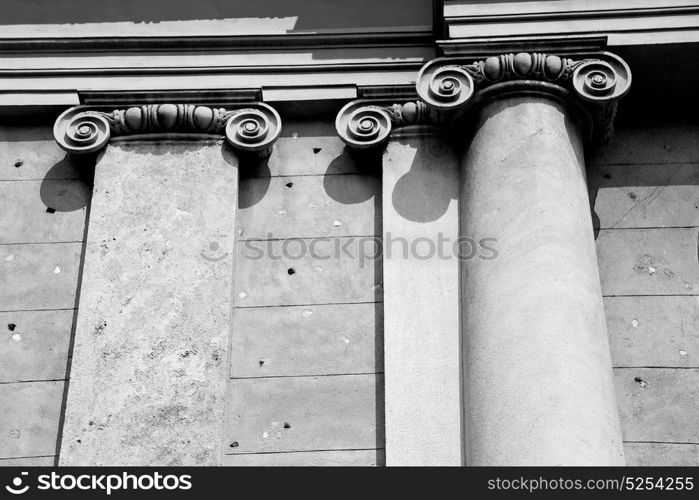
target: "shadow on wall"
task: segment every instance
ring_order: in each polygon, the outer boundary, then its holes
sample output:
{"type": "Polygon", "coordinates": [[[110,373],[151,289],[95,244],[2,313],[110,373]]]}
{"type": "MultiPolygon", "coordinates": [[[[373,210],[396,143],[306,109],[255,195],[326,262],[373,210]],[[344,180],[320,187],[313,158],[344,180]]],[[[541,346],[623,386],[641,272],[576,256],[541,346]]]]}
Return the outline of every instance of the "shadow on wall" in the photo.
{"type": "Polygon", "coordinates": [[[72,157],[67,154],[65,158],[54,165],[47,173],[42,182],[40,189],[40,194],[42,201],[46,206],[49,213],[58,212],[70,212],[82,209],[88,206],[91,198],[94,173],[95,157],[72,157]],[[61,173],[77,166],[79,174],[79,182],[61,181],[61,173]]]}
{"type": "Polygon", "coordinates": [[[260,158],[253,155],[248,156],[238,154],[238,160],[233,159],[234,153],[230,150],[230,146],[223,144],[224,158],[229,164],[238,164],[240,184],[250,179],[256,179],[257,182],[252,182],[244,189],[239,188],[238,209],[244,209],[249,208],[260,202],[266,194],[269,188],[271,180],[271,173],[268,165],[269,161],[269,157],[260,158]]]}
{"type": "Polygon", "coordinates": [[[323,178],[323,185],[326,192],[331,198],[343,204],[355,204],[364,202],[374,197],[380,197],[380,184],[374,181],[381,178],[381,154],[369,154],[365,155],[353,153],[346,146],[340,155],[330,162],[323,178]],[[333,173],[341,170],[342,165],[355,164],[357,170],[366,178],[367,182],[359,184],[352,184],[345,182],[345,175],[333,175],[333,173]]]}
{"type": "Polygon", "coordinates": [[[699,202],[696,202],[695,186],[699,185],[699,166],[696,155],[696,121],[669,120],[665,123],[646,123],[622,124],[618,126],[614,137],[589,155],[587,161],[587,180],[595,234],[596,239],[600,230],[628,227],[632,225],[667,227],[686,226],[688,214],[693,212],[699,218],[699,202]]]}
{"type": "Polygon", "coordinates": [[[382,197],[381,186],[382,156],[373,152],[369,153],[356,153],[345,147],[340,155],[334,158],[327,167],[323,180],[323,186],[327,195],[337,202],[348,205],[358,204],[374,198],[374,235],[382,235],[382,197]],[[354,171],[358,172],[359,182],[347,182],[347,175],[336,173],[342,171],[348,165],[354,165],[354,171]]]}
{"type": "MultiPolygon", "coordinates": [[[[444,172],[441,161],[456,161],[449,155],[453,155],[448,145],[442,140],[429,140],[422,143],[429,145],[425,149],[417,148],[409,171],[396,182],[392,197],[393,208],[404,218],[413,222],[424,223],[436,221],[446,214],[452,200],[458,199],[459,193],[459,186],[444,172]]],[[[400,140],[400,144],[410,144],[410,140],[400,140]]]]}

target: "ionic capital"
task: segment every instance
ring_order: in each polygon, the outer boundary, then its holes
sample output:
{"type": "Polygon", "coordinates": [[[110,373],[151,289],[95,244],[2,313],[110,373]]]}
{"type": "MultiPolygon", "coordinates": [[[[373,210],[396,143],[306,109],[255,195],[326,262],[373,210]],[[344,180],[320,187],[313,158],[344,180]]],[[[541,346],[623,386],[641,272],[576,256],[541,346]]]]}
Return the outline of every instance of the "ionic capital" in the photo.
{"type": "Polygon", "coordinates": [[[597,140],[603,140],[611,134],[611,123],[615,113],[617,100],[628,92],[631,82],[631,72],[628,66],[621,58],[608,52],[584,53],[567,56],[524,52],[503,54],[482,59],[460,57],[438,58],[427,63],[419,72],[416,83],[418,95],[428,107],[443,115],[452,115],[457,111],[466,111],[488,98],[497,97],[499,90],[512,92],[517,90],[556,91],[583,107],[591,116],[591,132],[597,140]]]}
{"type": "Polygon", "coordinates": [[[239,107],[219,108],[188,104],[152,104],[116,109],[99,106],[78,106],[71,108],[60,115],[54,124],[54,136],[59,145],[68,152],[78,154],[94,153],[103,148],[112,137],[128,136],[142,138],[155,137],[166,134],[172,137],[198,135],[225,135],[227,142],[236,150],[256,153],[263,156],[268,155],[281,130],[281,120],[279,114],[271,107],[262,103],[247,103],[239,107]]]}

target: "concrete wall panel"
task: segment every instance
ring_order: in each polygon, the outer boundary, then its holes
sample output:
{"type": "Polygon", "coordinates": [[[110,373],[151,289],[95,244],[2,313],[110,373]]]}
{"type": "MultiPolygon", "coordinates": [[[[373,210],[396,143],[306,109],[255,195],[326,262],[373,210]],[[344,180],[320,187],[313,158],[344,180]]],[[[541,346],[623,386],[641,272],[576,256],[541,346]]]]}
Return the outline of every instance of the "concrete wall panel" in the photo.
{"type": "Polygon", "coordinates": [[[670,443],[699,443],[699,428],[696,424],[699,413],[699,369],[679,369],[617,368],[614,370],[619,408],[625,441],[663,442],[670,443]]]}
{"type": "Polygon", "coordinates": [[[383,348],[380,335],[383,318],[383,308],[381,303],[362,304],[315,305],[295,307],[239,308],[234,310],[230,376],[234,378],[328,374],[372,373],[383,370],[383,348]]]}
{"type": "Polygon", "coordinates": [[[25,311],[0,312],[0,331],[2,331],[2,346],[0,350],[0,382],[10,382],[44,380],[61,380],[66,378],[74,310],[25,311]]]}
{"type": "Polygon", "coordinates": [[[372,259],[376,252],[373,238],[366,239],[344,238],[329,238],[316,246],[316,259],[310,252],[310,240],[277,240],[237,242],[237,271],[235,285],[236,306],[241,307],[339,303],[374,302],[382,300],[382,284],[381,261],[372,259]],[[366,258],[360,258],[362,250],[366,258]]]}
{"type": "Polygon", "coordinates": [[[0,458],[15,458],[56,455],[56,451],[64,387],[64,381],[43,381],[41,382],[31,382],[0,384],[0,458]]]}
{"type": "Polygon", "coordinates": [[[42,125],[0,126],[0,180],[12,180],[77,179],[81,177],[81,172],[91,167],[92,160],[88,158],[72,157],[64,152],[53,139],[52,124],[42,125]]]}
{"type": "Polygon", "coordinates": [[[79,180],[46,180],[40,181],[12,181],[0,182],[0,197],[3,201],[3,230],[0,234],[0,244],[17,242],[26,243],[69,242],[82,241],[86,219],[87,209],[91,195],[91,186],[79,180]]]}
{"type": "Polygon", "coordinates": [[[588,169],[588,181],[591,187],[597,225],[600,229],[622,228],[685,227],[699,225],[699,163],[670,163],[666,164],[612,165],[593,166],[588,169]]]}
{"type": "Polygon", "coordinates": [[[375,209],[375,199],[381,188],[379,178],[359,175],[339,175],[317,176],[299,176],[248,179],[241,182],[240,193],[241,219],[246,221],[239,228],[241,239],[300,238],[380,235],[381,221],[375,209]]]}
{"type": "Polygon", "coordinates": [[[82,251],[82,243],[25,244],[12,244],[0,246],[0,281],[3,285],[0,289],[0,310],[6,311],[40,309],[74,309],[82,251]]]}
{"type": "Polygon", "coordinates": [[[317,377],[293,377],[235,380],[230,384],[228,418],[225,436],[227,454],[345,449],[375,449],[383,446],[383,436],[377,422],[382,416],[376,414],[377,400],[383,399],[383,380],[381,376],[367,374],[317,377]]]}
{"type": "Polygon", "coordinates": [[[634,297],[606,297],[604,301],[613,364],[617,367],[668,367],[699,368],[699,296],[636,296],[634,297]]]}
{"type": "Polygon", "coordinates": [[[697,258],[697,228],[674,228],[672,229],[648,229],[602,230],[598,234],[597,247],[601,282],[603,294],[608,295],[695,295],[699,293],[699,262],[697,258]]]}

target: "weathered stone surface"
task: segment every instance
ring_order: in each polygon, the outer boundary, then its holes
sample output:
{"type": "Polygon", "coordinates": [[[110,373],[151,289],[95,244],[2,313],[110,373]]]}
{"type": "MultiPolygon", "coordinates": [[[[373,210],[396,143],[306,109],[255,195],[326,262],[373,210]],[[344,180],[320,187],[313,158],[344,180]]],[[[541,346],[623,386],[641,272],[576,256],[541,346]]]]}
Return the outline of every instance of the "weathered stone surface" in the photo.
{"type": "Polygon", "coordinates": [[[74,310],[59,310],[57,311],[25,311],[0,313],[0,333],[2,331],[0,353],[0,382],[65,379],[67,375],[67,367],[74,310]]]}
{"type": "Polygon", "coordinates": [[[465,259],[462,264],[462,315],[466,452],[468,465],[623,465],[623,450],[611,371],[611,363],[584,169],[583,146],[579,130],[559,101],[543,97],[513,96],[489,102],[482,110],[477,129],[462,163],[460,210],[461,233],[477,239],[494,238],[492,245],[498,252],[489,259],[465,259]]]}
{"type": "Polygon", "coordinates": [[[82,251],[82,243],[52,243],[50,244],[13,244],[0,246],[0,284],[0,311],[44,309],[74,309],[82,251]]]}
{"type": "Polygon", "coordinates": [[[64,381],[44,381],[0,384],[0,458],[29,457],[55,455],[58,436],[58,431],[64,387],[64,381]]]}
{"type": "Polygon", "coordinates": [[[675,123],[644,123],[634,126],[618,127],[612,140],[596,150],[588,163],[592,165],[667,163],[676,163],[699,162],[699,142],[695,139],[699,133],[699,125],[695,122],[675,123]]]}
{"type": "Polygon", "coordinates": [[[310,251],[310,240],[245,241],[237,243],[235,291],[235,302],[238,307],[367,302],[382,301],[382,279],[381,260],[374,237],[364,238],[328,238],[319,242],[314,248],[314,253],[310,251]]]}
{"type": "Polygon", "coordinates": [[[220,463],[220,443],[225,395],[226,365],[230,317],[238,171],[235,156],[221,143],[143,143],[111,143],[97,164],[90,220],[60,461],[63,465],[212,465],[220,463]]]}
{"type": "Polygon", "coordinates": [[[371,373],[383,370],[383,320],[381,303],[288,307],[238,308],[234,310],[232,331],[230,377],[253,377],[371,373]]]}
{"type": "Polygon", "coordinates": [[[372,236],[381,234],[381,217],[377,205],[381,204],[380,181],[377,177],[354,175],[337,176],[312,176],[263,178],[242,180],[240,187],[240,201],[239,228],[240,240],[255,239],[330,237],[345,236],[372,236]]]}
{"type": "Polygon", "coordinates": [[[699,367],[699,298],[695,296],[674,296],[670,297],[648,296],[647,297],[606,297],[604,301],[613,363],[615,367],[699,367]]]}
{"type": "Polygon", "coordinates": [[[228,455],[224,456],[223,465],[230,466],[310,466],[314,467],[323,466],[340,466],[344,467],[353,466],[376,466],[385,465],[385,459],[383,450],[375,450],[343,450],[296,452],[228,455]]]}
{"type": "Polygon", "coordinates": [[[674,164],[624,165],[595,166],[588,170],[588,183],[593,195],[594,211],[598,219],[598,226],[603,229],[614,228],[685,227],[699,225],[699,164],[674,164]]]}
{"type": "Polygon", "coordinates": [[[693,295],[699,293],[699,262],[697,258],[697,228],[669,228],[667,229],[646,229],[604,230],[600,231],[597,240],[598,257],[602,290],[605,295],[693,295]]]}
{"type": "Polygon", "coordinates": [[[625,454],[628,466],[695,466],[699,465],[699,444],[654,443],[625,443],[625,454]]]}
{"type": "Polygon", "coordinates": [[[87,208],[91,194],[91,187],[81,180],[46,180],[42,181],[12,181],[0,182],[0,207],[4,213],[0,227],[0,243],[24,243],[71,242],[82,241],[85,227],[87,208]]]}
{"type": "Polygon", "coordinates": [[[459,303],[459,262],[451,249],[459,235],[458,212],[458,193],[459,169],[457,159],[440,137],[424,135],[400,139],[395,134],[383,156],[383,211],[385,236],[384,263],[384,280],[386,423],[386,465],[462,465],[461,422],[459,303]],[[430,257],[430,244],[437,248],[440,237],[449,239],[444,248],[430,257]],[[406,256],[400,238],[415,248],[406,256]]]}
{"type": "Polygon", "coordinates": [[[616,390],[625,441],[673,442],[680,443],[699,443],[699,369],[629,368],[615,368],[616,390]]]}
{"type": "Polygon", "coordinates": [[[231,380],[229,386],[229,404],[224,446],[227,454],[270,452],[334,450],[351,449],[370,449],[379,447],[384,441],[380,425],[383,418],[383,378],[379,375],[367,374],[317,377],[292,377],[231,380]]]}

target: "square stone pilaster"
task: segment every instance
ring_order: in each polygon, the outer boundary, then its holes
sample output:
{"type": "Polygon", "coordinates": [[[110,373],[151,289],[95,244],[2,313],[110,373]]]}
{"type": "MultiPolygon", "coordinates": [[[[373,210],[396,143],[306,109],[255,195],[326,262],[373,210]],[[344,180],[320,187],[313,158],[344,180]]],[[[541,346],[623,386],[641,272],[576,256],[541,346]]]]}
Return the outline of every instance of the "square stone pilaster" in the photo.
{"type": "Polygon", "coordinates": [[[220,441],[223,423],[234,261],[233,255],[239,170],[235,153],[220,141],[180,142],[113,142],[97,161],[64,426],[60,457],[60,465],[217,465],[220,461],[220,441]]]}

